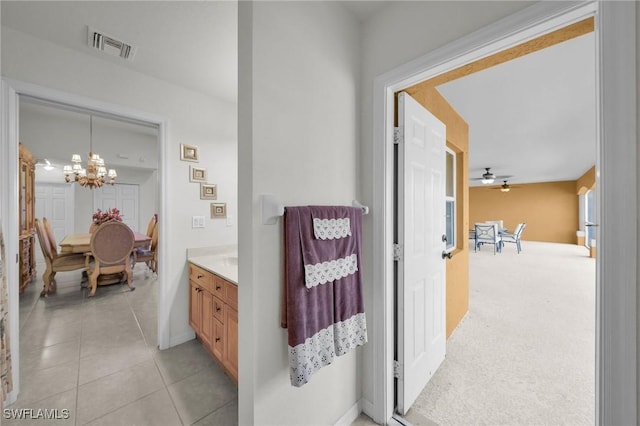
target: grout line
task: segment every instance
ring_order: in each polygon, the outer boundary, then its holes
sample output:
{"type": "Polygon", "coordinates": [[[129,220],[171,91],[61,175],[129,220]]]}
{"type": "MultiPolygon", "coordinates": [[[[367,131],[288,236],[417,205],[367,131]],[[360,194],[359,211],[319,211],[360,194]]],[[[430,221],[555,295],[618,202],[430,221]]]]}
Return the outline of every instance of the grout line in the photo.
{"type": "Polygon", "coordinates": [[[198,422],[216,412],[222,409],[231,404],[233,404],[235,399],[237,399],[237,397],[234,399],[232,399],[222,405],[214,410],[208,413],[194,421],[192,424],[194,424],[198,422]]]}
{"type": "MultiPolygon", "coordinates": [[[[171,401],[173,407],[182,425],[185,425],[185,422],[181,415],[169,390],[169,386],[160,368],[157,360],[153,353],[151,353],[151,357],[157,370],[166,391],[171,401]]],[[[144,332],[137,316],[134,307],[127,295],[127,301],[131,309],[134,316],[136,322],[141,332],[143,339],[148,350],[149,350],[149,346],[144,332]]],[[[156,322],[157,320],[157,307],[156,309],[156,322]]],[[[157,278],[155,282],[157,283],[157,278]]]]}
{"type": "MultiPolygon", "coordinates": [[[[78,365],[76,385],[76,399],[74,413],[74,426],[77,426],[78,421],[79,397],[79,389],[80,385],[79,381],[80,379],[81,357],[83,338],[84,321],[85,316],[81,312],[80,337],[80,342],[78,350],[78,365]]],[[[80,311],[84,310],[85,306],[86,299],[85,294],[85,288],[81,287],[80,291],[82,292],[82,301],[80,304],[80,311]]]]}

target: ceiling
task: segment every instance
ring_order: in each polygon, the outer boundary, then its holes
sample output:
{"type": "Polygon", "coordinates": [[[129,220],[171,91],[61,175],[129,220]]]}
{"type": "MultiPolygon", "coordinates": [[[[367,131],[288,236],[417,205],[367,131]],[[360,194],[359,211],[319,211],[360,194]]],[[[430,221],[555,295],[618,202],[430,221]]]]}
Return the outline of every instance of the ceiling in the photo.
{"type": "MultiPolygon", "coordinates": [[[[595,45],[594,34],[590,33],[437,87],[439,91],[469,124],[469,170],[471,178],[480,177],[487,166],[497,175],[512,175],[508,183],[519,183],[576,180],[596,163],[596,106],[595,45]]],[[[483,185],[478,181],[470,181],[470,185],[483,185]]]]}
{"type": "Polygon", "coordinates": [[[190,89],[234,103],[237,99],[237,3],[233,1],[9,1],[3,0],[0,4],[2,8],[2,25],[102,59],[150,76],[190,89]],[[87,25],[137,47],[132,62],[89,48],[87,41],[87,25]]]}
{"type": "MultiPolygon", "coordinates": [[[[511,175],[510,183],[538,182],[576,179],[595,163],[595,51],[593,34],[588,34],[437,87],[440,91],[470,125],[470,177],[479,177],[487,166],[497,175],[511,175]]],[[[102,59],[173,84],[236,103],[237,95],[237,3],[232,1],[146,1],[134,2],[100,1],[79,2],[75,1],[4,1],[0,2],[2,9],[2,25],[102,59]],[[96,51],[87,45],[87,24],[133,45],[137,48],[133,62],[96,51]]],[[[365,22],[388,5],[388,1],[347,1],[342,3],[359,22],[365,22]]],[[[471,180],[471,185],[481,184],[471,180]]]]}

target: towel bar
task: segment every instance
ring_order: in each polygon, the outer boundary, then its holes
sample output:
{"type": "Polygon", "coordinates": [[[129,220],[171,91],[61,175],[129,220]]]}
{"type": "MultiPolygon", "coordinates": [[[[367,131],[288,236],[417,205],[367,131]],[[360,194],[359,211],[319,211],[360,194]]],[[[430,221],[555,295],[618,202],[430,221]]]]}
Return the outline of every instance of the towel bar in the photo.
{"type": "MultiPolygon", "coordinates": [[[[283,204],[272,194],[261,194],[262,206],[262,223],[265,225],[273,225],[277,223],[278,217],[283,216],[285,209],[283,204]]],[[[361,208],[364,216],[369,213],[369,207],[363,205],[356,200],[352,200],[352,206],[361,208]]]]}

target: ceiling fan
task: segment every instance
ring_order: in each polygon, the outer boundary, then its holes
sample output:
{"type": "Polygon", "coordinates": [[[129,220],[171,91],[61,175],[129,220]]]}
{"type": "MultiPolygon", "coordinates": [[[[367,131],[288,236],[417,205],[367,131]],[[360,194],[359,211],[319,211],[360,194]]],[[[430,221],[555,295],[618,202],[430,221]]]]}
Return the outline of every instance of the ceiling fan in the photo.
{"type": "Polygon", "coordinates": [[[512,177],[509,175],[501,176],[497,176],[493,173],[491,172],[489,167],[488,166],[485,170],[485,171],[480,178],[473,178],[470,180],[479,180],[484,184],[490,184],[494,182],[494,180],[499,179],[501,180],[504,179],[512,177]]]}
{"type": "Polygon", "coordinates": [[[507,180],[504,180],[502,185],[490,189],[498,189],[502,192],[508,192],[513,188],[519,188],[519,186],[515,186],[511,185],[508,184],[507,180]]]}
{"type": "Polygon", "coordinates": [[[43,167],[46,171],[50,171],[54,169],[55,167],[49,160],[45,158],[46,159],[38,159],[36,163],[36,166],[43,167]]]}

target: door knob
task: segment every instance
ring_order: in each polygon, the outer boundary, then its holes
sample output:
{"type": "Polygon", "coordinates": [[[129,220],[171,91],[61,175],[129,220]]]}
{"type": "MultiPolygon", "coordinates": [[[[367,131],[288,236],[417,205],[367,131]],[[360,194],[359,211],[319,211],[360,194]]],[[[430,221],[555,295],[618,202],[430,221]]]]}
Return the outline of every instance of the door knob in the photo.
{"type": "Polygon", "coordinates": [[[452,257],[452,253],[450,252],[443,251],[442,254],[442,259],[451,259],[452,257]]]}

